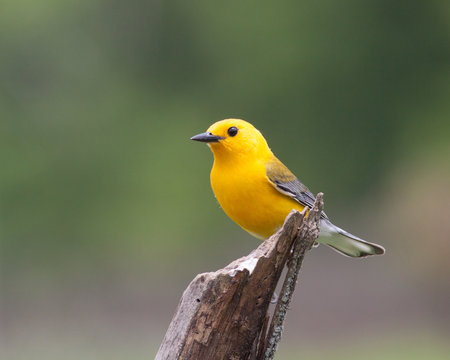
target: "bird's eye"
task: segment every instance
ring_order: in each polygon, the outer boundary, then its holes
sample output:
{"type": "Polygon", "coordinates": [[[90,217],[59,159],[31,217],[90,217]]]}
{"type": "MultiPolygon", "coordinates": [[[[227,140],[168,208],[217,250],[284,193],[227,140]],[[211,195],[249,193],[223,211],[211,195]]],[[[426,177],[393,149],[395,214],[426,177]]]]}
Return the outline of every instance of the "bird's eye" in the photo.
{"type": "Polygon", "coordinates": [[[234,127],[230,127],[227,132],[229,136],[234,137],[238,132],[238,128],[233,126],[234,127]]]}

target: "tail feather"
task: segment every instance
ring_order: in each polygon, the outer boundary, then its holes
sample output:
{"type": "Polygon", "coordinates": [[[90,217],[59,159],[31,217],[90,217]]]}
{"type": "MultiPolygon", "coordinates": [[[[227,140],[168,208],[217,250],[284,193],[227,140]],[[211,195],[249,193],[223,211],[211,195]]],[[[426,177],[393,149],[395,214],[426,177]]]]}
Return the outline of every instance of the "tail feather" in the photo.
{"type": "Polygon", "coordinates": [[[385,253],[385,249],[380,245],[366,241],[336,226],[326,219],[322,219],[320,224],[321,232],[318,242],[324,243],[340,253],[347,256],[354,257],[364,257],[372,255],[380,255],[385,253]]]}

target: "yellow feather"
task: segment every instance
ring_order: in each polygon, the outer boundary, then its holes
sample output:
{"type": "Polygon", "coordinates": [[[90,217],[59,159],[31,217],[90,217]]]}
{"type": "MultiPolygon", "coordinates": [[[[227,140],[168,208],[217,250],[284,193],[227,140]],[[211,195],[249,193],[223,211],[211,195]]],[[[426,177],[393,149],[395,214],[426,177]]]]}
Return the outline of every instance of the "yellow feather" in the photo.
{"type": "Polygon", "coordinates": [[[226,119],[211,126],[207,131],[225,138],[219,142],[209,144],[214,154],[214,163],[211,173],[211,184],[216,197],[222,208],[229,217],[244,229],[256,237],[266,239],[281,227],[286,217],[292,209],[303,210],[303,206],[291,198],[279,192],[272,184],[266,174],[266,164],[273,164],[286,179],[296,178],[273,154],[261,133],[250,124],[241,120],[233,119],[226,119]],[[226,132],[232,126],[236,126],[240,129],[236,137],[229,137],[226,132]]]}

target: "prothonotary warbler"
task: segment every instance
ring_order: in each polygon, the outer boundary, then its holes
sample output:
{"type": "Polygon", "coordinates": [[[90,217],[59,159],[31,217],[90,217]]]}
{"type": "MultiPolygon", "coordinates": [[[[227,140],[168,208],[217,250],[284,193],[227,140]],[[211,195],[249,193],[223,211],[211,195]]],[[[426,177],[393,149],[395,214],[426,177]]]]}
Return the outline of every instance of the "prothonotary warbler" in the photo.
{"type": "MultiPolygon", "coordinates": [[[[210,177],[212,188],[219,203],[227,215],[245,230],[257,238],[264,239],[268,238],[282,226],[286,217],[292,209],[303,210],[305,206],[311,208],[316,198],[283,163],[274,156],[262,134],[252,125],[244,120],[236,119],[225,119],[210,126],[206,132],[193,136],[191,140],[205,142],[212,150],[214,157],[214,162],[210,177]]],[[[342,254],[352,257],[362,257],[383,254],[385,250],[382,246],[365,241],[353,235],[331,223],[326,214],[322,212],[321,217],[319,243],[324,243],[342,254]]]]}

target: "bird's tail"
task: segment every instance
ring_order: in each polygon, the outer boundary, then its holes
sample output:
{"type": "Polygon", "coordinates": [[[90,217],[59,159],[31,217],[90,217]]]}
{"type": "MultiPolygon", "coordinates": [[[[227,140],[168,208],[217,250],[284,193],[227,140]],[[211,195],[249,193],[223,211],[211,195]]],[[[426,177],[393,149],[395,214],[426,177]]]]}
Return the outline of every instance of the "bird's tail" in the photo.
{"type": "Polygon", "coordinates": [[[319,243],[323,243],[329,246],[341,254],[352,257],[364,257],[372,255],[380,255],[385,253],[385,249],[381,246],[377,244],[368,242],[359,238],[336,226],[326,219],[322,219],[320,223],[320,235],[318,241],[319,243]]]}

